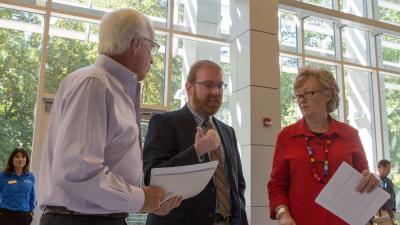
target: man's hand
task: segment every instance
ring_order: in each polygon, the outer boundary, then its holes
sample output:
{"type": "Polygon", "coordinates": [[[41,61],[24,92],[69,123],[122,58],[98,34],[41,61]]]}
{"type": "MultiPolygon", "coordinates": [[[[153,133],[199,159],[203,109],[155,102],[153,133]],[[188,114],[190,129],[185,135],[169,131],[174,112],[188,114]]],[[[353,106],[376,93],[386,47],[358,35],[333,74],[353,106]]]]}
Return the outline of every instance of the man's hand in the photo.
{"type": "Polygon", "coordinates": [[[143,189],[145,196],[145,200],[143,206],[141,210],[143,212],[151,212],[155,210],[160,208],[160,204],[163,199],[165,198],[166,194],[165,190],[163,188],[156,186],[147,186],[149,187],[144,187],[143,189]]]}
{"type": "Polygon", "coordinates": [[[212,129],[208,130],[204,135],[202,130],[200,127],[196,127],[197,131],[195,138],[195,142],[194,147],[197,152],[199,156],[201,156],[206,153],[213,151],[213,150],[217,149],[220,144],[220,141],[219,136],[216,130],[212,129]]]}
{"type": "Polygon", "coordinates": [[[177,207],[181,204],[182,200],[182,197],[178,196],[176,196],[169,199],[163,203],[162,203],[160,208],[153,211],[151,213],[162,216],[169,214],[169,212],[173,209],[177,207]]]}

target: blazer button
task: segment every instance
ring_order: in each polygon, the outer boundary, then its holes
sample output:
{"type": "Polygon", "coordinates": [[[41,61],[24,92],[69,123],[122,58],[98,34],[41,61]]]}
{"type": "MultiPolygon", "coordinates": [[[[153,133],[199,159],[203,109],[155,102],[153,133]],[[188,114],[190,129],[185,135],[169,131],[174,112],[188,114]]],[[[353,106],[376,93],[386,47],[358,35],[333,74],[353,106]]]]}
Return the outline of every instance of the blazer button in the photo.
{"type": "Polygon", "coordinates": [[[211,188],[211,192],[214,192],[212,193],[216,192],[216,189],[215,188],[211,188]]]}
{"type": "Polygon", "coordinates": [[[211,218],[215,217],[214,216],[214,214],[212,213],[208,213],[208,217],[211,218]]]}

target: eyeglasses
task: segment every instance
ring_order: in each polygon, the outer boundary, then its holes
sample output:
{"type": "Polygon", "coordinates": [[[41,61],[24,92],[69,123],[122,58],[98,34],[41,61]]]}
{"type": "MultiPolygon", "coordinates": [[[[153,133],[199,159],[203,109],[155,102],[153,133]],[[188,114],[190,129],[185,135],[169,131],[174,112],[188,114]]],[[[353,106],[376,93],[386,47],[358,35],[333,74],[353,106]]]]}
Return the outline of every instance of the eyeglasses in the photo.
{"type": "Polygon", "coordinates": [[[194,81],[189,83],[194,84],[199,84],[203,86],[209,90],[214,90],[212,89],[217,88],[218,90],[222,90],[227,88],[227,84],[223,83],[224,82],[216,83],[215,83],[207,81],[199,82],[194,81]]]}
{"type": "Polygon", "coordinates": [[[150,42],[151,46],[151,54],[153,55],[157,54],[160,47],[160,45],[153,41],[143,36],[141,36],[141,38],[149,42],[150,42]]]}
{"type": "Polygon", "coordinates": [[[297,94],[293,96],[292,97],[293,101],[299,102],[302,98],[305,99],[310,99],[310,98],[315,95],[314,94],[324,91],[322,90],[318,90],[314,91],[307,91],[302,94],[297,94]]]}

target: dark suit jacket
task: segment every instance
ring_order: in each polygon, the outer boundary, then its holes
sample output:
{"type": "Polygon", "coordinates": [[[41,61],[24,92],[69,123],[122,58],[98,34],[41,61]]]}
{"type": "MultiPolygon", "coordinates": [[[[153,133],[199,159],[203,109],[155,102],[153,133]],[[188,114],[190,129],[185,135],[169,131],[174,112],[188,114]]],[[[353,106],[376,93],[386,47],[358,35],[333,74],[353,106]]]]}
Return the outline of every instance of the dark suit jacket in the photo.
{"type": "Polygon", "coordinates": [[[389,210],[396,211],[396,198],[394,188],[394,186],[390,178],[386,177],[381,177],[380,185],[384,190],[390,194],[390,199],[388,199],[384,206],[385,208],[385,209],[389,210]]]}
{"type": "MultiPolygon", "coordinates": [[[[145,140],[143,153],[145,180],[146,185],[149,185],[151,172],[151,168],[156,168],[197,164],[199,160],[193,145],[195,140],[196,126],[193,116],[186,105],[180,110],[154,115],[149,123],[147,135],[145,140]]],[[[231,221],[232,225],[248,225],[245,209],[245,201],[244,197],[245,185],[235,134],[233,128],[228,126],[213,117],[213,121],[218,130],[225,152],[227,166],[230,185],[230,196],[232,204],[231,215],[231,221]]],[[[148,214],[147,225],[212,225],[215,212],[216,200],[216,193],[213,180],[211,180],[202,192],[194,197],[183,201],[179,207],[173,210],[167,216],[159,216],[152,214],[148,214]]]]}

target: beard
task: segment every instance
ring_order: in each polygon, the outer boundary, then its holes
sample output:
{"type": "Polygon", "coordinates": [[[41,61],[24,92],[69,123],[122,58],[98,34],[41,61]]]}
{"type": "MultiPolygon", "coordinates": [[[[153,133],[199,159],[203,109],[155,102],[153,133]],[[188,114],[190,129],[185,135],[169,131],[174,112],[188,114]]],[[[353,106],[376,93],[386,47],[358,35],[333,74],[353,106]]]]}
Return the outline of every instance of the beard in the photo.
{"type": "Polygon", "coordinates": [[[197,95],[195,91],[194,90],[192,99],[193,101],[193,106],[196,111],[204,116],[212,116],[216,114],[219,110],[221,106],[222,102],[222,94],[214,95],[208,95],[206,99],[200,99],[197,95]]]}

